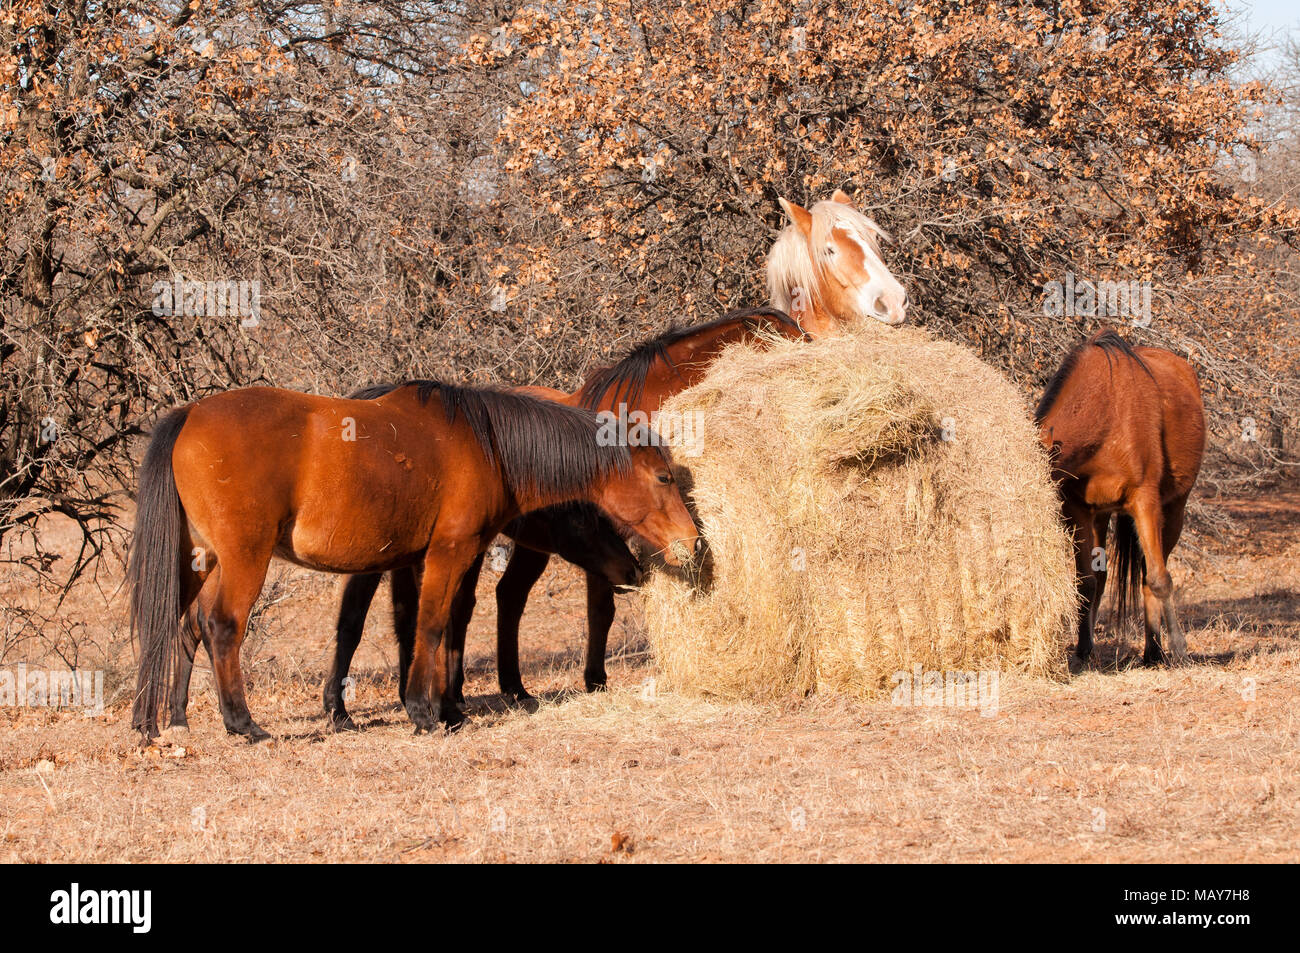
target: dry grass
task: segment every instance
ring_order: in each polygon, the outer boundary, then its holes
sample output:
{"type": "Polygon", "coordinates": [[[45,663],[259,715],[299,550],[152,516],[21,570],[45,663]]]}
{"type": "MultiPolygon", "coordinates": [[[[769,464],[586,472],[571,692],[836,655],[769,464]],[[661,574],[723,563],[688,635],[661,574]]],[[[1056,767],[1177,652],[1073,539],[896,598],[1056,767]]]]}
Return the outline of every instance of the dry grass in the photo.
{"type": "MultiPolygon", "coordinates": [[[[1291,514],[1279,518],[1277,505],[1247,501],[1227,506],[1242,528],[1221,542],[1200,540],[1204,555],[1173,561],[1195,664],[1181,669],[1135,669],[1139,637],[1102,630],[1094,667],[1065,683],[1006,675],[996,716],[948,708],[902,708],[881,702],[815,697],[795,703],[721,703],[658,692],[631,598],[624,598],[611,643],[611,694],[579,696],[583,602],[580,576],[566,569],[547,573],[524,622],[524,678],[549,699],[538,713],[498,710],[491,656],[492,580],[486,579],[469,645],[473,724],[455,737],[415,737],[395,701],[389,628],[379,605],[358,663],[358,734],[330,735],[319,712],[335,583],[294,569],[284,572],[289,598],[271,611],[249,662],[252,711],[277,739],[255,746],[224,736],[204,668],[197,677],[190,735],[144,754],[134,749],[124,702],[99,719],[37,710],[0,709],[0,861],[337,861],[524,860],[1237,861],[1300,860],[1300,727],[1293,702],[1300,692],[1300,551],[1291,514]]],[[[62,614],[91,627],[107,643],[120,624],[121,605],[88,588],[62,614]]],[[[1287,515],[1300,510],[1300,495],[1284,501],[1287,515]]]]}
{"type": "Polygon", "coordinates": [[[655,654],[670,688],[731,698],[766,698],[833,690],[868,698],[888,690],[896,672],[1003,670],[1064,677],[1063,657],[1075,603],[1073,558],[1041,447],[1023,399],[1012,385],[968,350],[915,329],[874,327],[816,344],[774,340],[766,348],[734,347],[715,362],[704,382],[670,400],[666,410],[703,415],[705,437],[700,455],[682,459],[713,562],[710,584],[701,590],[675,576],[661,575],[646,588],[646,618],[655,654]]]}

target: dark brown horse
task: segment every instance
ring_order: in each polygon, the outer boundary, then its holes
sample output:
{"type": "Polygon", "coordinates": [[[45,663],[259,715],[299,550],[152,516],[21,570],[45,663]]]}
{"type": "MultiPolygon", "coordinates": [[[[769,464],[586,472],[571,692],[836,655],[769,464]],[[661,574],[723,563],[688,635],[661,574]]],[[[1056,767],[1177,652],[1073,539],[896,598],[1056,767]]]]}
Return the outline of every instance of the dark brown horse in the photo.
{"type": "Polygon", "coordinates": [[[1050,452],[1066,523],[1073,532],[1081,601],[1076,652],[1079,661],[1090,657],[1096,614],[1109,573],[1116,577],[1116,604],[1120,618],[1134,609],[1139,587],[1144,601],[1145,632],[1144,662],[1151,665],[1165,658],[1160,642],[1162,614],[1168,629],[1170,649],[1176,662],[1186,660],[1185,639],[1177,618],[1167,560],[1181,533],[1186,501],[1198,475],[1207,435],[1197,375],[1185,360],[1163,349],[1132,346],[1112,329],[1102,329],[1070,353],[1048,385],[1035,412],[1043,442],[1050,452]],[[1117,515],[1111,564],[1109,572],[1105,550],[1111,515],[1117,515]]]}
{"type": "Polygon", "coordinates": [[[601,446],[596,414],[513,393],[455,387],[427,381],[402,386],[372,400],[335,399],[267,388],[250,388],[212,396],[173,411],[157,426],[140,471],[136,527],[128,570],[133,631],[140,639],[139,688],[132,722],[148,739],[156,735],[158,711],[169,702],[173,665],[185,642],[180,622],[202,590],[199,621],[210,654],[225,727],[232,733],[266,737],[248,713],[239,659],[245,626],[273,555],[316,570],[356,574],[421,566],[419,607],[406,693],[406,710],[419,731],[463,720],[450,695],[447,628],[452,600],[464,574],[505,525],[524,513],[578,499],[598,505],[625,534],[641,536],[675,564],[699,539],[661,449],[651,446],[601,446]]]}

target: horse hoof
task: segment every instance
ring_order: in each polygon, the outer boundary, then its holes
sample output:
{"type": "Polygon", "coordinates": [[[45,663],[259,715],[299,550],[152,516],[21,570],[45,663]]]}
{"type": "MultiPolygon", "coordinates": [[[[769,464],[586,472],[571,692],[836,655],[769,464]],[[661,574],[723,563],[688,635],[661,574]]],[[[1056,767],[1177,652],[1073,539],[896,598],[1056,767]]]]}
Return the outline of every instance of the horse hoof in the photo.
{"type": "Polygon", "coordinates": [[[244,715],[243,717],[222,717],[227,734],[243,737],[253,743],[269,739],[271,735],[263,729],[248,716],[244,715]]]}
{"type": "Polygon", "coordinates": [[[588,680],[585,681],[585,688],[587,693],[592,693],[608,691],[607,681],[603,679],[598,681],[588,680]]]}
{"type": "Polygon", "coordinates": [[[413,702],[407,705],[407,715],[414,726],[416,735],[432,732],[437,727],[437,723],[433,716],[431,707],[427,702],[421,703],[413,702]]]}
{"type": "Polygon", "coordinates": [[[147,749],[157,741],[159,737],[159,733],[156,727],[141,726],[137,729],[139,732],[139,737],[138,744],[141,749],[147,749]]]}
{"type": "Polygon", "coordinates": [[[1150,650],[1145,651],[1143,655],[1143,665],[1147,667],[1152,667],[1160,665],[1167,661],[1166,655],[1162,649],[1156,649],[1154,652],[1150,650]]]}
{"type": "Polygon", "coordinates": [[[250,744],[255,744],[263,741],[268,740],[273,736],[269,733],[254,724],[251,728],[243,730],[227,727],[227,734],[231,736],[243,738],[250,744]]]}
{"type": "Polygon", "coordinates": [[[357,726],[349,714],[345,712],[330,712],[330,721],[332,728],[335,732],[353,732],[359,730],[357,726]]]}

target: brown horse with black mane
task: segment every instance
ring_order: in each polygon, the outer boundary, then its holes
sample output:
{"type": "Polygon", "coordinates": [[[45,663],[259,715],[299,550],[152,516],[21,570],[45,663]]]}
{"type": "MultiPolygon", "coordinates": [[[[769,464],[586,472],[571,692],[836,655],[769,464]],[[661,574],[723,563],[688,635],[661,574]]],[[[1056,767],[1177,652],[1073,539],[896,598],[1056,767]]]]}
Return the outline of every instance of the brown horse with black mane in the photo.
{"type": "Polygon", "coordinates": [[[1207,436],[1197,374],[1185,360],[1163,349],[1131,345],[1112,329],[1101,329],[1072,351],[1049,383],[1035,411],[1042,441],[1049,450],[1067,524],[1073,532],[1081,602],[1075,655],[1083,662],[1091,655],[1096,614],[1108,576],[1105,551],[1111,514],[1117,515],[1113,562],[1119,618],[1134,610],[1139,586],[1144,600],[1145,631],[1144,663],[1153,664],[1165,658],[1160,642],[1162,616],[1168,628],[1171,651],[1176,661],[1186,660],[1185,639],[1177,618],[1167,560],[1181,533],[1186,501],[1198,475],[1207,436]]]}
{"type": "MultiPolygon", "coordinates": [[[[767,257],[767,283],[775,307],[742,309],[703,324],[673,328],[638,346],[616,363],[593,372],[575,393],[528,386],[519,390],[574,406],[618,414],[653,413],[671,396],[697,383],[726,346],[751,338],[761,328],[789,338],[808,339],[827,335],[858,321],[875,320],[892,325],[904,321],[909,297],[882,261],[879,240],[889,235],[856,207],[845,193],[837,189],[830,199],[807,209],[782,199],[780,204],[790,220],[767,257]]],[[[518,658],[519,626],[529,593],[554,554],[560,554],[586,571],[588,628],[584,680],[588,692],[606,685],[605,650],[615,611],[614,596],[627,561],[612,551],[610,530],[596,517],[571,509],[564,513],[540,511],[513,523],[505,531],[518,543],[498,586],[498,679],[503,694],[517,701],[531,698],[522,683],[518,658]],[[583,538],[597,548],[597,555],[583,557],[583,538]],[[579,530],[575,518],[588,524],[579,530]]],[[[337,726],[351,726],[342,695],[342,681],[350,666],[378,580],[374,576],[349,578],[339,611],[335,661],[324,690],[325,706],[337,726]]],[[[473,610],[481,558],[465,576],[453,613],[451,661],[457,698],[462,696],[464,636],[473,610]]],[[[400,672],[405,673],[416,589],[412,570],[392,574],[395,626],[399,640],[400,672]]]]}
{"type": "MultiPolygon", "coordinates": [[[[531,697],[523,686],[518,661],[518,629],[530,591],[555,553],[584,569],[587,583],[588,635],[584,679],[589,692],[606,684],[605,651],[615,612],[615,589],[636,584],[641,574],[640,566],[601,515],[581,506],[541,509],[511,522],[503,532],[517,542],[498,587],[498,677],[502,692],[518,702],[531,697]]],[[[577,392],[568,393],[537,387],[517,388],[519,392],[582,409],[629,415],[638,410],[656,410],[668,396],[696,383],[725,346],[753,337],[761,328],[795,339],[806,335],[786,313],[766,307],[735,311],[722,318],[687,328],[674,328],[636,347],[617,363],[594,372],[577,392]]],[[[351,727],[341,687],[361,637],[365,618],[379,581],[377,575],[355,575],[347,581],[340,606],[334,664],[324,687],[325,708],[338,727],[351,727]]],[[[467,571],[453,605],[449,647],[453,696],[462,700],[464,639],[475,604],[475,590],[482,563],[481,556],[467,571]]],[[[412,624],[417,592],[414,567],[391,573],[395,628],[399,643],[399,693],[405,695],[404,675],[413,638],[412,624]]]]}
{"type": "Polygon", "coordinates": [[[600,507],[622,534],[641,536],[677,564],[699,538],[661,449],[650,446],[601,446],[596,414],[519,394],[418,381],[369,400],[336,399],[268,388],[250,388],[215,395],[173,411],[156,428],[141,468],[135,533],[128,567],[133,632],[140,638],[139,688],[132,722],[148,739],[156,735],[158,711],[169,702],[174,663],[185,644],[181,620],[202,590],[198,622],[211,659],[226,730],[256,738],[267,737],[248,714],[239,659],[246,623],[273,555],[320,571],[369,574],[420,565],[422,576],[406,697],[406,708],[418,731],[464,719],[451,698],[447,639],[443,636],[460,579],[505,525],[524,513],[580,499],[600,507]]]}

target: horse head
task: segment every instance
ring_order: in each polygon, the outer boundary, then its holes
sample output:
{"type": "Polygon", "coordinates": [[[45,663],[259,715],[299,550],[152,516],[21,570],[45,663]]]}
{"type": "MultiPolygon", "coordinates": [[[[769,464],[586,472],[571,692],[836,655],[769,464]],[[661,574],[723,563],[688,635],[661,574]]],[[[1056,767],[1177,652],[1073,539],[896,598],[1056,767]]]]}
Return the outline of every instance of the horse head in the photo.
{"type": "Polygon", "coordinates": [[[810,210],[782,198],[780,203],[789,221],[769,254],[767,264],[768,286],[773,305],[790,313],[811,337],[825,336],[841,325],[872,319],[892,326],[904,322],[909,301],[906,290],[884,264],[879,240],[891,238],[887,232],[853,205],[851,198],[838,189],[828,201],[817,202],[810,210]]]}

